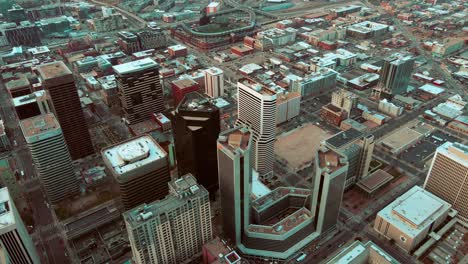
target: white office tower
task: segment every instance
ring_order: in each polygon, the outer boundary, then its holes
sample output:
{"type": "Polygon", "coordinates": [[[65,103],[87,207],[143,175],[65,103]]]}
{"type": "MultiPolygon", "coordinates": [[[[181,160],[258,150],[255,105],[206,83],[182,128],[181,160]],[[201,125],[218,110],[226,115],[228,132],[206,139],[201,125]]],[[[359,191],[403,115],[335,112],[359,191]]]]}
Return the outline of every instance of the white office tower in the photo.
{"type": "Polygon", "coordinates": [[[424,186],[424,188],[439,197],[451,204],[453,208],[459,212],[459,217],[468,222],[468,146],[458,143],[453,143],[447,142],[439,147],[438,147],[434,157],[427,177],[424,186]]]}
{"type": "Polygon", "coordinates": [[[128,211],[122,214],[124,219],[128,233],[133,255],[134,261],[139,264],[178,264],[190,259],[196,254],[201,253],[203,244],[204,244],[212,239],[211,213],[210,212],[209,193],[205,188],[197,183],[195,177],[189,173],[180,178],[169,183],[170,194],[165,198],[148,204],[143,204],[128,211]]]}
{"type": "Polygon", "coordinates": [[[51,203],[57,203],[66,198],[78,193],[79,189],[78,183],[73,169],[71,157],[63,136],[62,130],[56,118],[51,112],[47,114],[41,115],[22,120],[20,125],[24,136],[31,152],[32,158],[38,173],[43,184],[47,195],[51,203]]]}
{"type": "Polygon", "coordinates": [[[7,188],[0,188],[0,263],[15,264],[39,264],[40,261],[33,242],[26,229],[10,195],[7,188]]]}
{"type": "Polygon", "coordinates": [[[209,68],[204,71],[205,77],[205,93],[209,96],[213,98],[215,98],[220,97],[224,95],[224,73],[221,69],[214,67],[210,67],[212,68],[209,68]]]}
{"type": "Polygon", "coordinates": [[[261,177],[267,178],[273,175],[273,167],[275,158],[274,151],[274,147],[276,123],[276,101],[277,97],[275,92],[260,84],[248,79],[243,79],[238,82],[238,119],[236,123],[249,127],[253,135],[253,147],[251,156],[253,168],[258,172],[261,177]]]}

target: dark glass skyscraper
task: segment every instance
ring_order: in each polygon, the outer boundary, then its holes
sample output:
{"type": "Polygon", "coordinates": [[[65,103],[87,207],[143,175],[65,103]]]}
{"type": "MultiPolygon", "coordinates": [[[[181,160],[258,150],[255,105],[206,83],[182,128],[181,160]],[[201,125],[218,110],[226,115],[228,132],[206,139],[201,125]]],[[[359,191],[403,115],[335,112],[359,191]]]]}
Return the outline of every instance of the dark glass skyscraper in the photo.
{"type": "Polygon", "coordinates": [[[219,109],[206,98],[196,92],[186,94],[174,112],[174,124],[175,144],[177,163],[179,175],[184,175],[191,172],[197,178],[198,182],[202,185],[213,195],[218,187],[217,153],[216,148],[217,141],[220,130],[220,118],[219,109]]]}
{"type": "Polygon", "coordinates": [[[40,65],[37,68],[38,74],[45,88],[48,92],[52,102],[54,113],[62,129],[64,137],[73,160],[79,159],[85,157],[94,153],[93,145],[91,139],[81,106],[80,100],[78,94],[73,75],[69,68],[61,61],[58,61],[40,65]]]}

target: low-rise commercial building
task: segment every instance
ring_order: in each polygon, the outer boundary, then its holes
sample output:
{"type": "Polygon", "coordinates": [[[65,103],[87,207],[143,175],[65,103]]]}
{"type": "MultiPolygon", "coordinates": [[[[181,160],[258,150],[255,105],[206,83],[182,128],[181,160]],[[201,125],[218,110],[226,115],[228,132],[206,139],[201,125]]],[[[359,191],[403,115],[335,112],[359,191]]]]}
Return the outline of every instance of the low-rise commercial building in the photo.
{"type": "Polygon", "coordinates": [[[418,186],[415,186],[409,190],[379,212],[374,223],[374,230],[386,238],[393,241],[405,251],[410,252],[418,246],[428,235],[439,227],[448,218],[451,205],[428,191],[418,186]]]}

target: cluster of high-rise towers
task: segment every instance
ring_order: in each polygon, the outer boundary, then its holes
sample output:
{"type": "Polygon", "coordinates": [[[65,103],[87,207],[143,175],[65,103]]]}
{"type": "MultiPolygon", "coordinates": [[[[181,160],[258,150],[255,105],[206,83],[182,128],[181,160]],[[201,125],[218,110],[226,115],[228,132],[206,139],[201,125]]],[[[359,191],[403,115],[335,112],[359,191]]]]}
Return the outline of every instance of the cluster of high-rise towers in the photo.
{"type": "MultiPolygon", "coordinates": [[[[288,259],[311,242],[332,230],[336,226],[344,189],[367,173],[374,143],[372,136],[365,137],[352,129],[338,134],[322,144],[315,155],[314,166],[313,188],[280,187],[267,192],[257,190],[254,180],[272,177],[275,159],[274,148],[276,129],[276,93],[268,88],[249,79],[241,79],[238,83],[238,109],[236,127],[220,132],[220,112],[211,99],[196,92],[187,94],[172,113],[172,119],[178,175],[172,178],[168,152],[149,135],[133,138],[101,150],[104,162],[120,188],[121,200],[125,211],[123,217],[128,231],[134,259],[138,263],[181,263],[201,251],[201,246],[212,238],[210,200],[216,199],[218,189],[223,224],[222,236],[243,255],[280,259],[288,259]]],[[[95,153],[80,104],[72,73],[62,61],[39,65],[37,71],[45,89],[50,94],[51,112],[21,119],[21,126],[39,175],[51,203],[55,204],[77,194],[80,190],[71,162],[95,153]]],[[[123,120],[128,124],[137,123],[165,110],[163,92],[160,82],[158,64],[149,58],[114,66],[122,109],[123,120]]],[[[206,94],[216,97],[223,95],[223,75],[212,69],[205,74],[206,94]]],[[[456,166],[444,158],[440,150],[433,164],[426,185],[430,188],[436,188],[441,165],[456,166]]],[[[458,196],[447,198],[465,209],[463,199],[458,196]]],[[[37,263],[33,254],[28,254],[30,259],[20,263],[37,263]]],[[[466,173],[466,164],[462,165],[457,173],[466,173]]]]}

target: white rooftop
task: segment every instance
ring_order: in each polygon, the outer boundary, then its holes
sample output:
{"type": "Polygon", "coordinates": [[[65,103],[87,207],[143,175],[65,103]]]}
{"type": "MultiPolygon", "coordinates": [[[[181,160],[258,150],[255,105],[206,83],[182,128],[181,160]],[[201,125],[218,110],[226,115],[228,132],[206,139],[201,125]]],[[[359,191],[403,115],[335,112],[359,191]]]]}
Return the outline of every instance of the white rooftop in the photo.
{"type": "Polygon", "coordinates": [[[30,94],[18,97],[12,99],[13,103],[14,106],[16,107],[34,102],[36,102],[37,98],[42,96],[46,93],[45,92],[44,90],[40,90],[30,94]]]}
{"type": "Polygon", "coordinates": [[[223,74],[223,70],[219,69],[221,68],[213,67],[211,67],[205,70],[205,71],[209,73],[211,75],[218,75],[223,74]]]}
{"type": "Polygon", "coordinates": [[[266,195],[271,192],[271,190],[259,180],[258,176],[259,176],[257,172],[254,169],[252,172],[252,194],[257,198],[259,198],[266,195]]]}
{"type": "Polygon", "coordinates": [[[143,59],[134,61],[126,63],[113,66],[115,73],[121,75],[148,69],[156,67],[158,67],[158,65],[153,59],[149,58],[145,58],[143,59]]]}
{"type": "Polygon", "coordinates": [[[179,44],[175,44],[177,45],[174,45],[167,48],[170,49],[174,51],[181,50],[183,50],[187,48],[187,47],[184,46],[179,44]]]}
{"type": "Polygon", "coordinates": [[[468,146],[460,143],[455,143],[447,142],[437,148],[436,154],[442,154],[459,163],[466,167],[468,167],[468,146]]]}
{"type": "Polygon", "coordinates": [[[10,204],[12,200],[9,193],[8,189],[5,187],[0,189],[0,230],[4,228],[5,227],[15,224],[15,219],[13,210],[13,206],[10,204]]]}
{"type": "Polygon", "coordinates": [[[403,201],[394,208],[393,211],[406,219],[416,226],[420,225],[427,219],[439,210],[443,206],[442,202],[437,200],[421,191],[418,191],[411,194],[403,201]]]}
{"type": "Polygon", "coordinates": [[[371,241],[364,243],[360,241],[355,241],[350,245],[340,251],[337,255],[327,262],[327,264],[338,264],[361,263],[373,263],[376,261],[380,263],[399,264],[400,263],[396,260],[386,252],[381,249],[371,241]],[[371,250],[374,254],[370,253],[371,250]],[[382,260],[386,260],[383,263],[382,260]]]}
{"type": "Polygon", "coordinates": [[[415,186],[409,190],[379,212],[378,215],[407,235],[413,237],[418,235],[445,213],[449,211],[451,205],[440,198],[418,186],[415,186]]]}
{"type": "Polygon", "coordinates": [[[166,157],[167,153],[161,148],[151,136],[145,135],[131,140],[118,145],[112,146],[104,150],[103,151],[103,157],[108,161],[115,173],[119,174],[123,174],[142,166],[166,157]]]}
{"type": "Polygon", "coordinates": [[[445,89],[429,84],[424,84],[423,86],[419,87],[419,89],[429,93],[431,94],[438,95],[443,92],[445,91],[445,89]]]}

